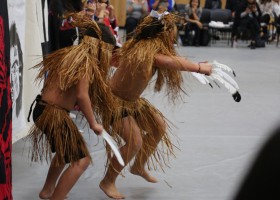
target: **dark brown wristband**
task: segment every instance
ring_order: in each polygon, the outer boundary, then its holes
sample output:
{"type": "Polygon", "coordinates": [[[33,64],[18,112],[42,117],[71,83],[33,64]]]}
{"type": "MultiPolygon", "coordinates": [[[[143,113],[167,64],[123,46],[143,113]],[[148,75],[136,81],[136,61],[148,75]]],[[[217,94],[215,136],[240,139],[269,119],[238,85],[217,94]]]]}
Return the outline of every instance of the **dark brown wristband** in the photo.
{"type": "Polygon", "coordinates": [[[198,63],[199,69],[198,67],[197,73],[200,73],[201,68],[200,63],[201,62],[198,63]]]}

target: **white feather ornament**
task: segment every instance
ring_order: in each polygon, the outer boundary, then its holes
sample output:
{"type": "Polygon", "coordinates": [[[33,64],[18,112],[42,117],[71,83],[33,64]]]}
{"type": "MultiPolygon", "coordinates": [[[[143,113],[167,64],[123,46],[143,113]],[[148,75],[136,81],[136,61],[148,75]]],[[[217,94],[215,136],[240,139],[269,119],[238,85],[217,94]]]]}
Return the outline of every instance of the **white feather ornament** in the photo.
{"type": "Polygon", "coordinates": [[[118,148],[115,144],[113,139],[112,138],[107,132],[103,130],[103,131],[100,136],[102,136],[105,141],[109,144],[117,159],[119,163],[123,166],[125,166],[124,160],[123,159],[120,153],[118,148]]]}

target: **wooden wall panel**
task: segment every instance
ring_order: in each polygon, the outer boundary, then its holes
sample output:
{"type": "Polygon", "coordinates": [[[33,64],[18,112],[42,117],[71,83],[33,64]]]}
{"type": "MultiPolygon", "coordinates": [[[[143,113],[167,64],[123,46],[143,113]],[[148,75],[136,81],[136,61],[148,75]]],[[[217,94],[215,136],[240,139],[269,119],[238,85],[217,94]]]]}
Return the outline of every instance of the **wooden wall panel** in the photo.
{"type": "Polygon", "coordinates": [[[114,6],[115,10],[115,13],[118,23],[119,26],[122,27],[125,25],[126,17],[126,0],[110,0],[110,3],[114,6]]]}

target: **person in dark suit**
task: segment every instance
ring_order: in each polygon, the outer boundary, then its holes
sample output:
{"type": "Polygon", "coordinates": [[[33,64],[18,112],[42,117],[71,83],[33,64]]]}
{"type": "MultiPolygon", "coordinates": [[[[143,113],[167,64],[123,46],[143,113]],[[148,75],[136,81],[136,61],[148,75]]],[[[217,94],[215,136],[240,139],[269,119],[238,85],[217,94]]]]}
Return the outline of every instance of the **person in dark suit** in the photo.
{"type": "Polygon", "coordinates": [[[82,0],[50,0],[49,11],[48,21],[49,23],[48,27],[49,27],[50,52],[69,46],[73,45],[73,43],[76,39],[77,37],[77,33],[75,27],[73,27],[68,23],[69,19],[65,19],[65,14],[72,12],[79,12],[83,10],[83,4],[82,0]]]}
{"type": "Polygon", "coordinates": [[[246,32],[248,35],[246,39],[250,39],[251,41],[250,45],[251,49],[255,49],[257,40],[260,38],[260,34],[261,30],[260,23],[261,12],[259,7],[255,0],[241,0],[238,4],[237,2],[236,12],[234,20],[232,36],[233,39],[236,40],[239,33],[242,32],[244,36],[246,32]]]}
{"type": "Polygon", "coordinates": [[[222,2],[220,1],[222,0],[206,0],[205,5],[205,7],[203,8],[208,9],[221,9],[222,2]]]}

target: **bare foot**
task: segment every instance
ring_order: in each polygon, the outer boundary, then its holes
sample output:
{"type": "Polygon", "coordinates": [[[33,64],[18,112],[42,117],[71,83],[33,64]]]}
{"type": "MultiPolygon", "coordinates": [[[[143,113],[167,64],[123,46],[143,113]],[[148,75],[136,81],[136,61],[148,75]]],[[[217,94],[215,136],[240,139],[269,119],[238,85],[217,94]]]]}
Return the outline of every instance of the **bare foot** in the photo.
{"type": "Polygon", "coordinates": [[[49,190],[43,189],[39,194],[39,198],[42,199],[50,199],[52,195],[54,190],[49,190]]]}
{"type": "Polygon", "coordinates": [[[125,199],[125,196],[124,196],[119,192],[118,191],[115,186],[116,185],[108,181],[105,181],[104,179],[100,182],[99,186],[102,191],[109,197],[113,199],[125,199]]]}
{"type": "Polygon", "coordinates": [[[130,171],[132,174],[137,175],[142,177],[147,181],[153,183],[157,183],[158,181],[155,177],[151,176],[145,169],[140,170],[132,167],[130,171]]]}
{"type": "MultiPolygon", "coordinates": [[[[51,198],[54,190],[50,191],[42,190],[39,194],[39,198],[41,199],[45,199],[46,200],[51,198]]],[[[65,199],[68,199],[68,195],[66,195],[65,199]]]]}
{"type": "Polygon", "coordinates": [[[42,199],[50,199],[51,198],[54,191],[54,188],[50,187],[43,187],[43,188],[39,194],[39,198],[42,199]]]}

